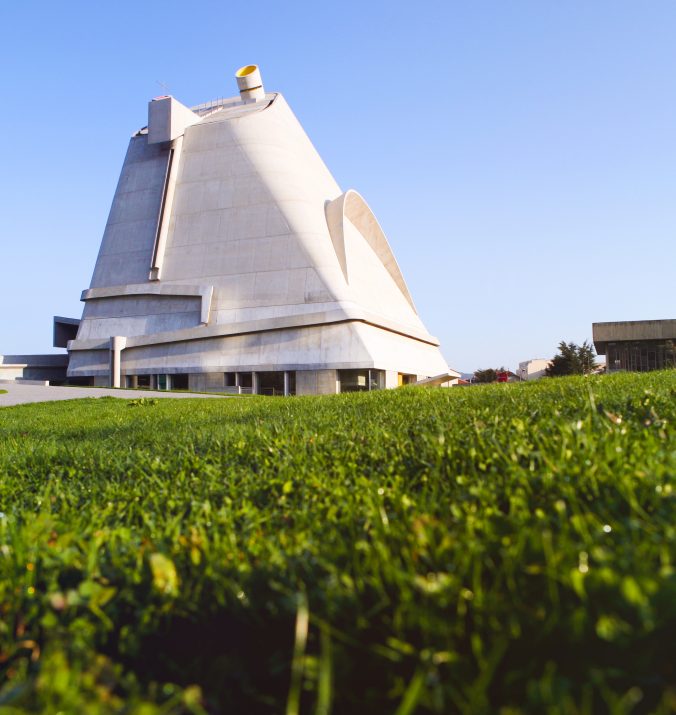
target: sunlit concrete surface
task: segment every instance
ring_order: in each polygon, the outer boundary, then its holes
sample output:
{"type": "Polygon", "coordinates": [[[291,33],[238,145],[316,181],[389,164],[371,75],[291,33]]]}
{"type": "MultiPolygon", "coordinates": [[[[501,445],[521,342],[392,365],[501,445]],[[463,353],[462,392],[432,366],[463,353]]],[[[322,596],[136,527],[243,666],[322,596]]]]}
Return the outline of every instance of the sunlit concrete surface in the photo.
{"type": "Polygon", "coordinates": [[[236,73],[240,96],[188,108],[172,97],[158,97],[149,103],[148,124],[131,138],[89,288],[82,292],[84,308],[75,339],[68,342],[68,377],[92,381],[97,386],[179,386],[195,390],[223,391],[244,389],[259,394],[310,394],[396,387],[450,372],[436,338],[425,329],[383,230],[365,200],[355,190],[344,191],[334,179],[281,93],[265,93],[257,66],[248,64],[236,73]]]}
{"type": "Polygon", "coordinates": [[[143,398],[203,398],[218,399],[222,396],[190,393],[167,392],[153,391],[122,390],[106,388],[68,387],[44,386],[12,384],[2,384],[0,389],[8,390],[6,394],[0,394],[0,407],[40,402],[105,397],[112,397],[129,400],[143,398]]]}

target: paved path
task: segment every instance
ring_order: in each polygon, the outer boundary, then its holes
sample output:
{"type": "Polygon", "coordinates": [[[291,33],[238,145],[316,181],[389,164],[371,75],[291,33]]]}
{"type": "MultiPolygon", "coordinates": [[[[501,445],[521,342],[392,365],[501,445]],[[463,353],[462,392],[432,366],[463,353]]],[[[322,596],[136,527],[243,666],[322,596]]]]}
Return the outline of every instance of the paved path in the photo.
{"type": "Polygon", "coordinates": [[[68,400],[109,396],[123,399],[154,398],[222,398],[222,395],[215,395],[175,392],[167,392],[143,390],[136,390],[101,388],[43,386],[5,383],[0,385],[0,390],[7,390],[7,394],[0,394],[0,408],[10,406],[29,403],[60,400],[68,400]]]}

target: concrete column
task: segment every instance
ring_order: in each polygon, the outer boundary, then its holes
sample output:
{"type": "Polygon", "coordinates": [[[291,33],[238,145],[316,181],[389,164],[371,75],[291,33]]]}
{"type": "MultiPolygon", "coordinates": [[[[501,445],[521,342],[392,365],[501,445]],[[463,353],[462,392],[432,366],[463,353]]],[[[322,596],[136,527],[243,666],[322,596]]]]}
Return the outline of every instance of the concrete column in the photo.
{"type": "Polygon", "coordinates": [[[121,351],[126,347],[126,337],[120,336],[111,336],[110,341],[110,386],[118,389],[121,385],[121,351]]]}
{"type": "Polygon", "coordinates": [[[259,373],[253,372],[252,373],[252,394],[258,394],[259,381],[258,374],[259,373]]]}
{"type": "Polygon", "coordinates": [[[289,372],[285,370],[284,375],[284,396],[289,396],[290,391],[290,387],[289,372]]]}

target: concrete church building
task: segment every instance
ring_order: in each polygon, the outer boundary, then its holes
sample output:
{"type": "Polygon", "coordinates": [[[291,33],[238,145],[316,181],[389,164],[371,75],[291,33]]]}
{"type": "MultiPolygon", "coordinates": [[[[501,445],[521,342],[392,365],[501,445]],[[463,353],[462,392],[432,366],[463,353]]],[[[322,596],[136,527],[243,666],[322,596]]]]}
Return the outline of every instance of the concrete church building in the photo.
{"type": "Polygon", "coordinates": [[[355,190],[341,191],[281,94],[264,92],[258,67],[250,65],[235,73],[241,96],[189,108],[168,95],[149,102],[147,126],[131,137],[89,288],[81,294],[85,305],[75,340],[68,341],[68,377],[99,385],[169,388],[266,394],[313,394],[392,387],[416,381],[445,382],[459,375],[447,367],[436,339],[425,330],[384,233],[368,205],[355,190]]]}

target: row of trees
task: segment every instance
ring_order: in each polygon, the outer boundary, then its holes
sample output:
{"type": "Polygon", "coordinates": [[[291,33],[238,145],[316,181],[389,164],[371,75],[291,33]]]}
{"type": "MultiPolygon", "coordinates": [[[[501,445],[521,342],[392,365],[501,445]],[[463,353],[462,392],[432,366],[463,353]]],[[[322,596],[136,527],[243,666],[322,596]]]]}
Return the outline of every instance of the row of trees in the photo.
{"type": "MultiPolygon", "coordinates": [[[[558,354],[553,357],[550,364],[546,369],[545,373],[547,377],[554,377],[570,375],[582,375],[591,373],[597,366],[595,359],[596,355],[592,344],[585,340],[581,345],[571,342],[560,341],[558,348],[558,354]]],[[[475,382],[482,383],[496,382],[499,374],[507,371],[503,366],[496,369],[492,368],[476,370],[473,375],[475,382]]]]}

